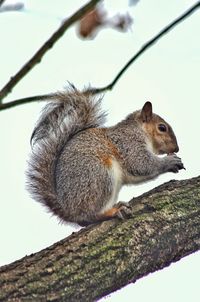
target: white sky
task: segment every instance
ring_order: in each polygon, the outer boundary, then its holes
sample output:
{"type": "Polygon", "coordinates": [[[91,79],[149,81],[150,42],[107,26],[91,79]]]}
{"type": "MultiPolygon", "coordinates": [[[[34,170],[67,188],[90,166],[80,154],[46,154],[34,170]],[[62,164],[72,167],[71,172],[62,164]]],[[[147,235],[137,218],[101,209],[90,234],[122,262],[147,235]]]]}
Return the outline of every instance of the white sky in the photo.
{"type": "MultiPolygon", "coordinates": [[[[187,170],[181,171],[178,175],[168,174],[155,181],[135,187],[124,188],[120,194],[119,200],[127,200],[162,183],[171,179],[183,179],[199,175],[200,170],[199,163],[200,146],[199,141],[199,106],[200,94],[199,90],[200,68],[200,44],[199,40],[200,16],[198,11],[161,40],[132,65],[117,84],[112,92],[106,94],[104,101],[104,106],[109,112],[108,124],[112,124],[118,121],[134,110],[140,109],[146,100],[150,100],[153,104],[155,111],[168,121],[172,126],[177,136],[180,148],[180,155],[187,170]]],[[[64,87],[68,81],[72,82],[79,88],[89,84],[100,87],[110,82],[119,70],[134,53],[140,48],[143,43],[154,35],[163,27],[197,1],[185,0],[164,1],[154,0],[140,0],[137,6],[131,8],[134,18],[133,30],[125,34],[109,30],[104,30],[98,34],[94,41],[82,41],[76,35],[73,26],[43,59],[41,64],[37,65],[14,89],[7,99],[11,100],[22,97],[51,92],[64,87]]],[[[67,236],[73,229],[68,226],[59,225],[57,219],[48,214],[40,205],[32,200],[25,189],[25,175],[26,163],[30,150],[29,139],[35,123],[43,104],[35,103],[0,112],[1,145],[0,150],[1,167],[0,176],[1,191],[0,214],[0,266],[42,249],[67,236]]],[[[0,56],[0,88],[4,85],[47,39],[60,24],[63,17],[68,16],[86,1],[56,1],[48,1],[30,0],[25,2],[26,10],[22,13],[0,13],[0,35],[1,39],[0,56]]],[[[196,253],[165,269],[146,277],[106,298],[106,301],[121,301],[125,299],[129,301],[167,301],[178,302],[199,301],[199,279],[200,253],[196,253]]],[[[106,3],[112,11],[121,8],[126,12],[125,1],[110,1],[106,3]]]]}

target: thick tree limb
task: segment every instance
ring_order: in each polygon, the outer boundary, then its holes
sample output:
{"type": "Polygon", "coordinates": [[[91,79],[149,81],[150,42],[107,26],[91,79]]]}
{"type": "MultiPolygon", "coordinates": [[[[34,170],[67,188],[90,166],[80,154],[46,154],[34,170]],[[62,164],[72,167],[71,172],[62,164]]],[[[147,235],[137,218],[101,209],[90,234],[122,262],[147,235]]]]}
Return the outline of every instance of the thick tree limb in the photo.
{"type": "Polygon", "coordinates": [[[0,268],[0,301],[94,301],[150,273],[162,268],[187,255],[200,249],[200,177],[181,181],[171,181],[129,202],[132,208],[133,217],[122,221],[116,219],[85,228],[65,239],[42,251],[24,258],[9,265],[0,268]]]}
{"type": "MultiPolygon", "coordinates": [[[[111,90],[131,64],[135,62],[142,54],[154,44],[162,37],[174,28],[181,22],[184,20],[197,10],[200,6],[200,1],[199,1],[189,9],[183,14],[164,28],[155,36],[145,43],[142,47],[125,65],[119,72],[114,79],[110,84],[104,87],[100,88],[93,88],[89,90],[94,94],[98,93],[105,92],[103,91],[111,90]]],[[[48,95],[44,95],[27,97],[11,101],[11,102],[0,104],[0,111],[6,109],[23,104],[40,100],[46,100],[49,95],[47,94],[48,95]]],[[[15,86],[20,79],[21,79],[21,76],[18,77],[18,74],[26,72],[26,64],[25,66],[25,70],[20,72],[13,77],[2,90],[0,93],[0,102],[3,97],[4,97],[10,92],[13,87],[13,83],[15,86]],[[17,82],[16,81],[15,77],[16,79],[17,77],[17,82]]],[[[41,49],[46,48],[44,49],[48,50],[48,40],[43,47],[41,49]]],[[[36,55],[36,60],[37,58],[37,54],[28,62],[28,67],[30,61],[31,65],[32,59],[34,63],[35,65],[35,59],[33,59],[36,55]]],[[[93,2],[92,0],[90,3],[93,2]]],[[[39,49],[38,54],[40,51],[39,49]]]]}
{"type": "Polygon", "coordinates": [[[68,28],[82,17],[88,12],[93,9],[100,0],[92,0],[89,2],[70,17],[65,20],[59,28],[42,46],[26,64],[16,73],[2,89],[0,92],[0,102],[10,93],[13,88],[37,63],[39,63],[46,52],[53,47],[53,46],[57,41],[65,32],[68,28]]]}

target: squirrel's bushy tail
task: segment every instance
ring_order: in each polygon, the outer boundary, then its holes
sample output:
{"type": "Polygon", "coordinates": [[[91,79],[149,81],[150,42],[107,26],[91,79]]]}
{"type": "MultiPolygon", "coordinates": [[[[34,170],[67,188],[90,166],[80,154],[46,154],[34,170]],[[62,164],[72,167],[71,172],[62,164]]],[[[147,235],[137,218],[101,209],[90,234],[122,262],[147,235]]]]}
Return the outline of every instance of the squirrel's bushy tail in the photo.
{"type": "Polygon", "coordinates": [[[29,167],[27,172],[28,182],[28,189],[33,197],[52,211],[63,220],[65,220],[63,212],[60,208],[57,199],[55,187],[55,166],[63,147],[72,136],[82,130],[93,127],[98,127],[104,123],[105,119],[105,113],[101,111],[101,99],[95,100],[94,96],[86,92],[81,92],[73,87],[70,90],[59,93],[57,93],[51,97],[52,101],[44,107],[42,114],[33,132],[31,139],[33,143],[33,151],[29,163],[29,167]]]}

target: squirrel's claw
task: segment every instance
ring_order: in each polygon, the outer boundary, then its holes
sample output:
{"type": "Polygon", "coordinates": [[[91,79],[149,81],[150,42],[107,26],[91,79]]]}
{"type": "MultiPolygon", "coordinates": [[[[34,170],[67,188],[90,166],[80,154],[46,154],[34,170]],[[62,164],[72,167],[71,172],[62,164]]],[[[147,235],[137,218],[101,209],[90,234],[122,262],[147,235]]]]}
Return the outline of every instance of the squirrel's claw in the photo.
{"type": "Polygon", "coordinates": [[[116,217],[117,217],[122,220],[127,219],[125,218],[130,218],[132,215],[131,207],[128,203],[122,202],[118,202],[116,206],[118,209],[118,211],[116,213],[116,217]]]}

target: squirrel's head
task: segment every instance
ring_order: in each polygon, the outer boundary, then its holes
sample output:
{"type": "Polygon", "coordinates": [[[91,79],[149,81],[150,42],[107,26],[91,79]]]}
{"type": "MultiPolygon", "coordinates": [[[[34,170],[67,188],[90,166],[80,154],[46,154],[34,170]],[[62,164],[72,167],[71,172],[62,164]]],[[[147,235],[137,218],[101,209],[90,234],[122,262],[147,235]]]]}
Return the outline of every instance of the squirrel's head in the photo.
{"type": "Polygon", "coordinates": [[[153,113],[152,109],[152,105],[151,102],[146,102],[140,112],[140,117],[139,117],[141,124],[142,122],[142,127],[146,134],[152,146],[154,154],[169,154],[178,152],[179,150],[176,137],[170,125],[163,119],[159,116],[153,113]]]}

